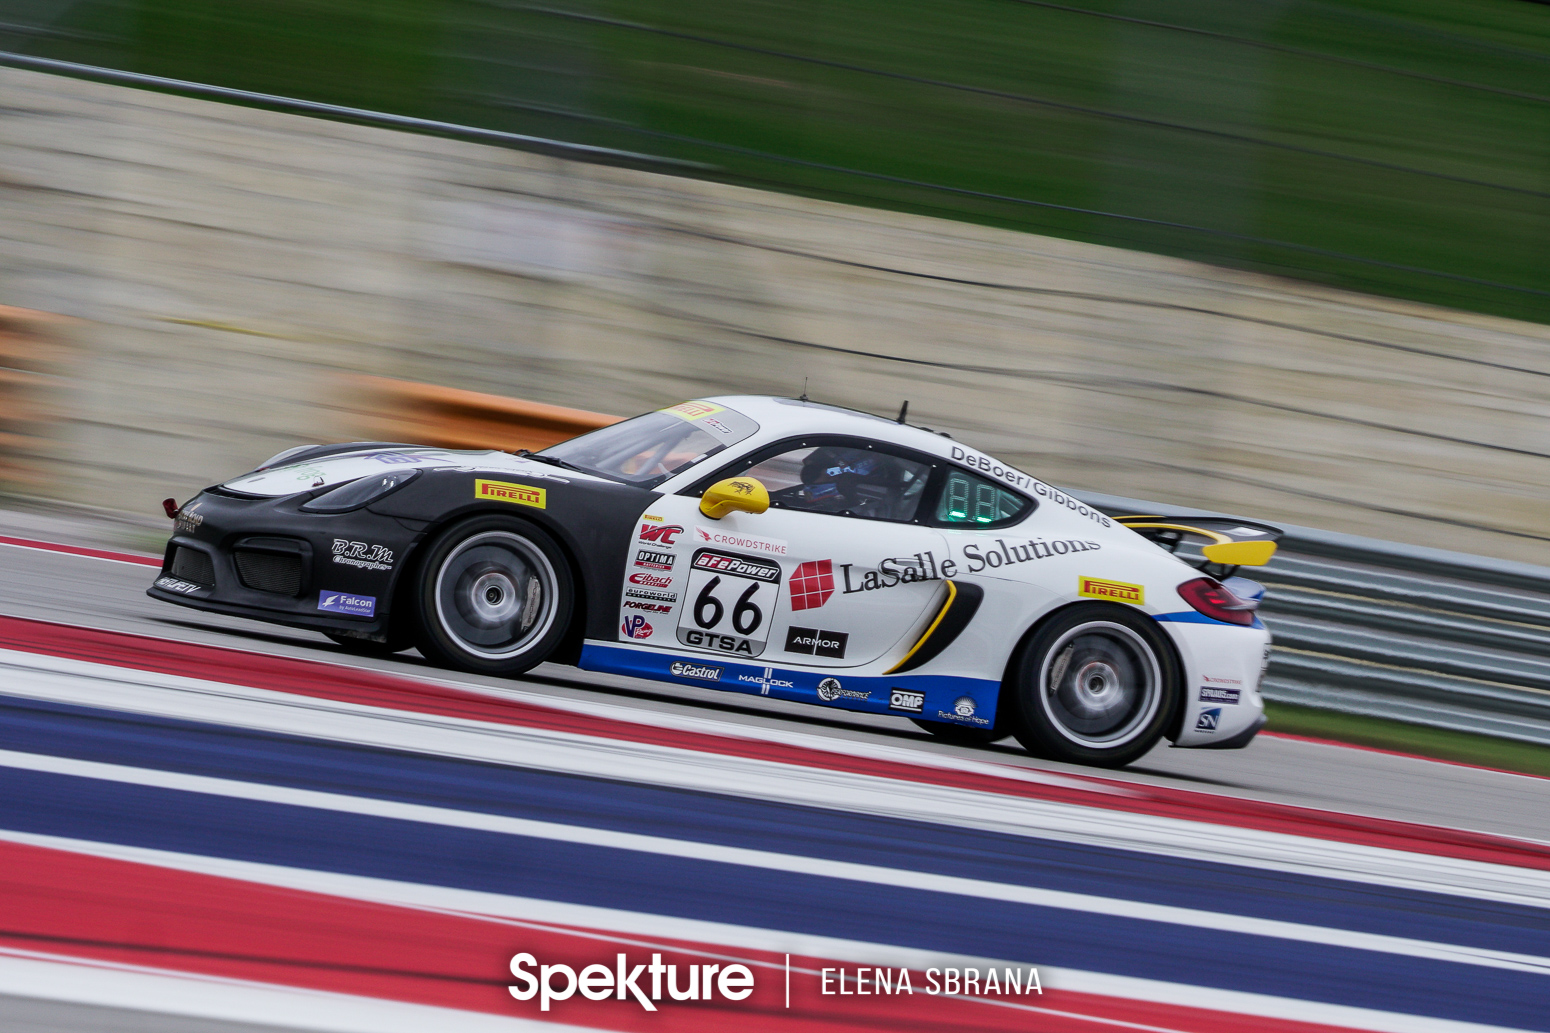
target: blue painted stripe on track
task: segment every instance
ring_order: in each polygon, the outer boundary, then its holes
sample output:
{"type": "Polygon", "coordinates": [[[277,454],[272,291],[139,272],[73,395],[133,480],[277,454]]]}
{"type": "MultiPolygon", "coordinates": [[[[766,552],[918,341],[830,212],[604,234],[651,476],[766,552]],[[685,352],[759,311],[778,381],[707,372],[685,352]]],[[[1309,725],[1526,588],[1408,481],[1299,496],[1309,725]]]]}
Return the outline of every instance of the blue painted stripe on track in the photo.
{"type": "Polygon", "coordinates": [[[626,832],[1071,892],[1550,957],[1550,912],[1544,909],[1090,845],[557,773],[0,695],[0,748],[79,759],[626,832]]]}
{"type": "Polygon", "coordinates": [[[1550,976],[1126,918],[656,854],[10,768],[0,768],[3,826],[20,831],[685,918],[980,956],[1549,1032],[1550,976]]]}

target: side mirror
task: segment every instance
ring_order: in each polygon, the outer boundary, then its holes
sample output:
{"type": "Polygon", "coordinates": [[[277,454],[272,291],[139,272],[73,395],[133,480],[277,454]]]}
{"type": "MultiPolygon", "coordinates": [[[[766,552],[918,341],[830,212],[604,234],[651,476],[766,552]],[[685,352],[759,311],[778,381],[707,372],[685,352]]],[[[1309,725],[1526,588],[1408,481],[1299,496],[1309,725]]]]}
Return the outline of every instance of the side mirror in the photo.
{"type": "Polygon", "coordinates": [[[699,509],[706,516],[717,521],[732,511],[762,513],[769,508],[769,495],[764,485],[756,479],[749,477],[735,477],[715,483],[703,493],[699,509]]]}

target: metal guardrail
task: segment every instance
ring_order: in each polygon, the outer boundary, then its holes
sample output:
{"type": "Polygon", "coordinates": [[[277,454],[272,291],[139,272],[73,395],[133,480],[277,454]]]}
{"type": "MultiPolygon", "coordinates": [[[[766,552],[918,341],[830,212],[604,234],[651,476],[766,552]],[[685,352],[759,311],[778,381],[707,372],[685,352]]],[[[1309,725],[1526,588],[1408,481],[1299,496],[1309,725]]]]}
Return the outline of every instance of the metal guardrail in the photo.
{"type": "MultiPolygon", "coordinates": [[[[1272,700],[1550,745],[1550,568],[1286,525],[1280,551],[1268,566],[1241,572],[1268,587],[1261,612],[1276,641],[1262,691],[1272,700]]],[[[1108,511],[1155,512],[1157,504],[1093,493],[1074,493],[1108,511]]],[[[1222,515],[1165,505],[1162,511],[1199,516],[1222,515]]]]}

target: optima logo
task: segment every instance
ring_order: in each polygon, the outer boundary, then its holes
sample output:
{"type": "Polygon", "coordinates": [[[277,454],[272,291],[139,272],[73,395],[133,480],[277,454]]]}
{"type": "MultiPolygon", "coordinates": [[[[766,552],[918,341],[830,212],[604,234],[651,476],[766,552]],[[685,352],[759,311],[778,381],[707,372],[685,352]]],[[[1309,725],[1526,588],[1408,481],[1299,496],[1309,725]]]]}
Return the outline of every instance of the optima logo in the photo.
{"type": "Polygon", "coordinates": [[[646,1011],[655,1012],[665,984],[669,998],[678,1001],[714,1000],[717,994],[728,1001],[742,1001],[754,991],[754,975],[746,965],[691,964],[681,967],[675,964],[663,965],[661,953],[653,954],[650,964],[630,966],[626,953],[617,953],[615,970],[603,964],[589,964],[578,972],[567,964],[540,965],[533,954],[523,952],[511,957],[510,971],[520,984],[507,987],[516,1000],[527,1001],[539,996],[541,1011],[550,1012],[551,1002],[568,1000],[578,992],[589,1001],[625,1000],[632,996],[646,1011]],[[639,983],[647,972],[650,976],[649,995],[639,983]]]}
{"type": "Polygon", "coordinates": [[[546,489],[519,484],[481,479],[475,479],[475,494],[478,499],[493,500],[528,506],[542,509],[546,508],[546,489]]]}

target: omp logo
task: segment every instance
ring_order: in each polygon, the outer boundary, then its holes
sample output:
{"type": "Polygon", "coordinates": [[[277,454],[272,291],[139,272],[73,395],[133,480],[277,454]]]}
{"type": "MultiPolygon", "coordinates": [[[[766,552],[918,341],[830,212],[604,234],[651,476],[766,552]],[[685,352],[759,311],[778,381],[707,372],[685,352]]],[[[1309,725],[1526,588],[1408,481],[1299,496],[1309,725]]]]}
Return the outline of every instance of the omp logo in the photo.
{"type": "Polygon", "coordinates": [[[1215,732],[1218,727],[1222,711],[1220,707],[1200,711],[1195,727],[1199,731],[1215,732]]]}
{"type": "Polygon", "coordinates": [[[925,697],[923,693],[894,688],[890,692],[889,709],[919,714],[923,712],[924,701],[925,697]]]}
{"type": "Polygon", "coordinates": [[[1079,576],[1079,596],[1109,600],[1139,605],[1144,602],[1144,588],[1140,585],[1079,576]]]}
{"type": "Polygon", "coordinates": [[[475,479],[475,498],[500,501],[543,509],[546,508],[546,489],[525,485],[481,479],[475,479]]]}
{"type": "Polygon", "coordinates": [[[643,523],[638,534],[638,541],[653,543],[665,546],[673,546],[677,535],[683,533],[684,529],[681,525],[663,525],[657,526],[647,523],[643,523]]]}

